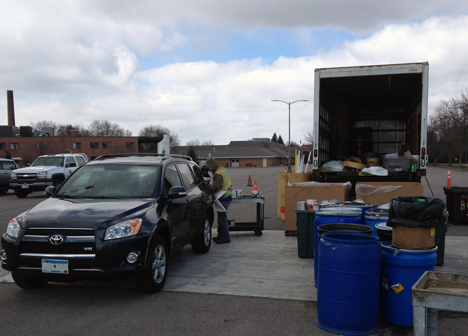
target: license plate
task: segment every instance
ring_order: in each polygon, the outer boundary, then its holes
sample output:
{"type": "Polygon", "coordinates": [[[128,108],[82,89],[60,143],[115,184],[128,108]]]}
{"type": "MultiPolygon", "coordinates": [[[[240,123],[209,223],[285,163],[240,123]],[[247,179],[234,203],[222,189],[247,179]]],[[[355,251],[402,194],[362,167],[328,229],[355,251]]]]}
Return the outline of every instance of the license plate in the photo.
{"type": "Polygon", "coordinates": [[[42,259],[42,272],[45,273],[69,274],[68,264],[68,260],[58,260],[42,259]]]}
{"type": "Polygon", "coordinates": [[[24,189],[28,189],[29,187],[29,185],[27,184],[22,184],[22,188],[24,189]]]}

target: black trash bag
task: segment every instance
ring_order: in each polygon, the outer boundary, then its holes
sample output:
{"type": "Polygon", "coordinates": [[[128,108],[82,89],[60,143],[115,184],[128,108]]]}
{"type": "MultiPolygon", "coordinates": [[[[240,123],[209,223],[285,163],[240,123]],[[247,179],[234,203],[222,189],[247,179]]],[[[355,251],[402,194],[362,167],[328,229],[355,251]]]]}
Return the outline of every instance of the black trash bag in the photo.
{"type": "Polygon", "coordinates": [[[411,227],[446,227],[445,218],[443,212],[445,208],[445,204],[440,198],[415,196],[413,197],[401,197],[393,198],[390,203],[389,214],[389,220],[387,225],[392,227],[396,225],[401,225],[411,227]],[[419,199],[424,199],[426,203],[418,203],[419,199]]]}

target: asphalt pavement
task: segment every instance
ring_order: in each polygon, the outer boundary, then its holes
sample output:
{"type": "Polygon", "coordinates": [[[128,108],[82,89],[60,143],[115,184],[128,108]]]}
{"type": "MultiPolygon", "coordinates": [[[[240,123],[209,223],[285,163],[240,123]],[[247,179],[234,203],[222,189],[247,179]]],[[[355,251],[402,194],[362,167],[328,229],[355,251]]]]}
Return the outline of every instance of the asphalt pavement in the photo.
{"type": "MultiPolygon", "coordinates": [[[[190,247],[185,248],[171,257],[168,278],[163,292],[155,295],[142,294],[137,291],[131,279],[107,283],[84,282],[79,284],[65,285],[52,284],[43,289],[32,291],[22,290],[11,282],[11,276],[5,271],[0,271],[0,329],[3,335],[29,335],[46,334],[75,335],[85,333],[95,335],[111,334],[118,335],[178,335],[182,334],[197,335],[215,334],[226,335],[334,335],[317,327],[316,289],[313,283],[313,258],[298,258],[297,237],[285,237],[284,224],[277,217],[277,174],[282,170],[278,167],[268,168],[254,168],[228,169],[236,189],[243,189],[244,194],[250,193],[251,187],[247,187],[248,178],[257,179],[258,188],[265,198],[265,230],[262,236],[257,236],[250,232],[231,232],[232,244],[214,245],[206,256],[193,254],[190,247]]],[[[451,225],[446,233],[444,266],[436,266],[436,271],[468,274],[468,225],[451,225]]],[[[438,335],[468,335],[468,313],[439,312],[438,335]]],[[[380,317],[378,322],[379,330],[375,335],[413,335],[413,329],[390,324],[380,317]]],[[[429,172],[427,181],[444,201],[446,197],[437,185],[446,170],[442,172],[433,167],[429,172]]],[[[229,216],[244,222],[255,215],[255,209],[235,209],[232,205],[229,209],[229,216]]],[[[0,197],[0,204],[19,204],[23,202],[37,203],[44,199],[39,195],[27,200],[17,199],[10,193],[0,197]]],[[[468,180],[468,172],[457,173],[452,170],[452,186],[468,180]]],[[[0,210],[1,228],[8,222],[11,213],[2,206],[0,210]]],[[[431,196],[432,192],[425,185],[424,196],[431,196]]]]}

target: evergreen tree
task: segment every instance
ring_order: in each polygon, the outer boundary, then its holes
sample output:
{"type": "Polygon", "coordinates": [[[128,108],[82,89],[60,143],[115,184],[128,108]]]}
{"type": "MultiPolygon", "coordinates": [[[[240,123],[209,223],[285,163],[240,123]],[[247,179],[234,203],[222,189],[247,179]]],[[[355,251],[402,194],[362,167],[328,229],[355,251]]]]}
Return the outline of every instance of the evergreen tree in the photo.
{"type": "Polygon", "coordinates": [[[276,132],[275,132],[272,137],[270,141],[276,143],[278,142],[278,140],[276,132]]]}
{"type": "Polygon", "coordinates": [[[186,155],[191,157],[194,162],[198,162],[199,158],[198,157],[198,153],[195,148],[194,146],[189,146],[187,150],[187,151],[186,155]]]}
{"type": "Polygon", "coordinates": [[[285,145],[284,144],[284,142],[280,134],[277,141],[277,143],[285,145]]]}

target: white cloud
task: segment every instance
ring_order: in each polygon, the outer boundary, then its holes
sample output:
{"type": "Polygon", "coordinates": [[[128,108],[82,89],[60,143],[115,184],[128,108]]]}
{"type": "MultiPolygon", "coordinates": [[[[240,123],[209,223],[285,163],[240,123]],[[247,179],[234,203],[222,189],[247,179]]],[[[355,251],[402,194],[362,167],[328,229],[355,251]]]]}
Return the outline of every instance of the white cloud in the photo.
{"type": "MultiPolygon", "coordinates": [[[[288,106],[270,101],[276,99],[291,101],[305,98],[311,102],[294,104],[291,108],[291,132],[293,141],[298,141],[312,128],[313,108],[314,68],[322,67],[430,61],[430,110],[434,109],[440,99],[455,97],[468,88],[468,51],[464,41],[468,41],[468,16],[436,16],[420,20],[446,3],[438,0],[427,1],[423,7],[419,2],[396,1],[383,3],[370,9],[367,1],[289,1],[248,2],[184,1],[131,2],[127,1],[66,1],[45,0],[41,2],[4,1],[0,17],[0,50],[2,54],[0,65],[0,88],[15,90],[16,119],[18,126],[45,119],[86,126],[94,119],[107,119],[133,131],[134,135],[147,124],[160,124],[179,134],[182,143],[197,138],[224,144],[234,139],[248,139],[254,137],[271,137],[274,132],[288,139],[288,106]],[[191,37],[190,28],[179,30],[181,24],[205,26],[251,28],[255,26],[270,27],[314,27],[331,26],[347,28],[357,32],[372,31],[372,27],[381,27],[367,36],[337,45],[332,51],[296,58],[280,57],[270,65],[260,58],[215,63],[211,60],[171,64],[143,71],[136,55],[147,55],[183,47],[191,37]]],[[[466,9],[465,2],[453,1],[446,11],[466,9]]],[[[6,124],[6,112],[0,114],[0,124],[6,124]]],[[[0,106],[6,106],[5,97],[0,95],[0,106]]]]}

